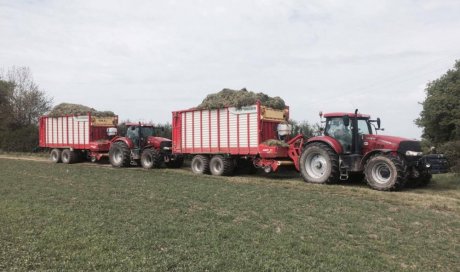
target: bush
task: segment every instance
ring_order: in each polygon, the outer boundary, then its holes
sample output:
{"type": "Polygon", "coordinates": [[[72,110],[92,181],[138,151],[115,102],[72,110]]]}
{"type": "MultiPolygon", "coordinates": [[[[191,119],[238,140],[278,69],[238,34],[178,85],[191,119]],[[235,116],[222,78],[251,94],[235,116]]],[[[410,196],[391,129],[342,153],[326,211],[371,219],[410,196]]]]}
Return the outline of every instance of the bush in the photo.
{"type": "Polygon", "coordinates": [[[3,135],[0,135],[0,146],[3,151],[12,152],[12,151],[17,152],[32,152],[37,150],[38,146],[38,128],[34,125],[30,125],[30,126],[13,129],[3,133],[3,135]]]}
{"type": "Polygon", "coordinates": [[[448,159],[451,167],[451,171],[456,173],[460,173],[460,141],[451,141],[443,144],[439,146],[438,151],[440,153],[442,153],[447,156],[448,159]]]}

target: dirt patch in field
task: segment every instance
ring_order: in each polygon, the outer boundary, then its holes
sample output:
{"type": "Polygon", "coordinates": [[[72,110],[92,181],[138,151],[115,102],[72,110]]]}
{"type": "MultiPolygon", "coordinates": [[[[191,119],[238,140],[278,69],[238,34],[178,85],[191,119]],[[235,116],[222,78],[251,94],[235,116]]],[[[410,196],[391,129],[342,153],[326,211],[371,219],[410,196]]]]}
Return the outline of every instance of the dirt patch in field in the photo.
{"type": "Polygon", "coordinates": [[[27,157],[12,156],[8,155],[0,155],[0,159],[20,160],[33,161],[48,162],[52,162],[47,159],[48,158],[36,157],[31,157],[33,156],[27,157]]]}

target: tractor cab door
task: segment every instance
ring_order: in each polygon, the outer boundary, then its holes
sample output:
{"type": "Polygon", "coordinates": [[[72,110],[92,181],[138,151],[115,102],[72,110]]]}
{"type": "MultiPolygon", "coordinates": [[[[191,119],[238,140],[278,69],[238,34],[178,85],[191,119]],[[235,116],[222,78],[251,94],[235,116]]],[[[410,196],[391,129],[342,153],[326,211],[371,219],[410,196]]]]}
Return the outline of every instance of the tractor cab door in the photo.
{"type": "MultiPolygon", "coordinates": [[[[366,153],[362,151],[365,147],[364,145],[363,147],[364,137],[366,135],[372,134],[372,130],[368,119],[357,119],[356,122],[357,128],[355,137],[357,137],[357,141],[352,141],[357,144],[357,145],[356,149],[357,153],[361,154],[366,153]]],[[[354,124],[354,122],[352,122],[352,127],[354,124]]]]}
{"type": "Polygon", "coordinates": [[[325,135],[336,139],[342,146],[344,153],[347,154],[351,153],[352,149],[352,129],[350,123],[346,124],[344,122],[344,117],[331,117],[326,120],[325,132],[324,133],[325,135]]]}
{"type": "Polygon", "coordinates": [[[135,150],[140,148],[140,133],[139,126],[129,126],[127,130],[126,137],[130,139],[133,143],[134,148],[135,150]]]}

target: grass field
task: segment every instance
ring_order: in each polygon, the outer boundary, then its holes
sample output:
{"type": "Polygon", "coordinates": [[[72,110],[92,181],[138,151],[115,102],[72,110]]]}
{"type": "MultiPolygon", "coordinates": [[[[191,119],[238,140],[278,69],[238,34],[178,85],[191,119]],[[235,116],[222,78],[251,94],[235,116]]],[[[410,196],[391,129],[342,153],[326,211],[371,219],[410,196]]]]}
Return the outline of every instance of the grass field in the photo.
{"type": "Polygon", "coordinates": [[[373,191],[358,183],[342,185],[321,186],[303,183],[295,174],[286,173],[281,175],[232,177],[195,176],[186,169],[176,170],[167,169],[146,171],[138,168],[118,169],[91,166],[87,164],[55,165],[45,162],[0,159],[0,270],[70,270],[229,271],[258,271],[262,270],[289,271],[315,270],[320,271],[458,271],[460,246],[460,178],[452,175],[437,176],[428,188],[393,193],[373,191]]]}

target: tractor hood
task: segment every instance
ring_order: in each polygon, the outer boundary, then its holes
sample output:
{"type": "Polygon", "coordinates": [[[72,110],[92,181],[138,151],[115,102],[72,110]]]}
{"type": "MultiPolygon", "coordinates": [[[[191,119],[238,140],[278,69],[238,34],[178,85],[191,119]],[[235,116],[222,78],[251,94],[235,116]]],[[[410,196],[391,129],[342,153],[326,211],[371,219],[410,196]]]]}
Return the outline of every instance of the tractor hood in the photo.
{"type": "Polygon", "coordinates": [[[400,137],[383,135],[364,135],[364,145],[368,145],[372,149],[386,149],[394,151],[404,151],[401,148],[414,151],[421,151],[420,142],[418,141],[400,137]]]}
{"type": "Polygon", "coordinates": [[[160,137],[149,136],[148,139],[148,145],[150,145],[156,148],[162,149],[167,149],[171,147],[172,145],[172,144],[171,140],[166,138],[160,137]]]}

